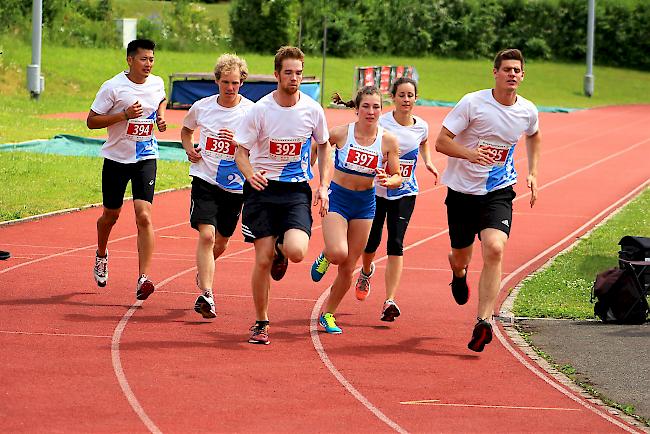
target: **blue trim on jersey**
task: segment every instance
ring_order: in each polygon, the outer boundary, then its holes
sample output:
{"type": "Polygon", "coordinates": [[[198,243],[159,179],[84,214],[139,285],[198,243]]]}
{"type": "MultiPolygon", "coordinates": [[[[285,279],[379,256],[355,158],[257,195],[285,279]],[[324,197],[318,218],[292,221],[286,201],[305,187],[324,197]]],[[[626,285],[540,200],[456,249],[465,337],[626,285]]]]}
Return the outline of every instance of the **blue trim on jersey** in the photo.
{"type": "MultiPolygon", "coordinates": [[[[145,157],[154,156],[158,158],[159,154],[158,149],[158,142],[155,136],[152,131],[152,139],[147,141],[136,141],[136,162],[145,157]]],[[[157,111],[154,111],[146,118],[155,120],[157,116],[157,111]]]]}
{"type": "Polygon", "coordinates": [[[510,149],[504,166],[496,166],[492,168],[488,175],[486,182],[486,191],[489,192],[495,190],[504,185],[510,185],[517,181],[517,173],[514,166],[513,156],[514,154],[515,144],[510,149]]]}
{"type": "Polygon", "coordinates": [[[419,152],[419,146],[411,151],[399,157],[401,159],[410,160],[414,160],[413,172],[411,178],[405,182],[404,181],[398,189],[386,189],[387,197],[393,198],[394,197],[398,197],[416,194],[419,192],[419,188],[415,174],[419,152]]]}
{"type": "Polygon", "coordinates": [[[279,177],[279,181],[286,182],[299,182],[308,181],[313,178],[313,174],[311,170],[310,158],[311,154],[311,137],[301,146],[301,160],[296,162],[290,162],[285,165],[279,177]]]}
{"type": "Polygon", "coordinates": [[[232,191],[243,191],[243,185],[244,181],[243,176],[234,161],[221,160],[217,168],[215,180],[218,186],[224,189],[232,191]]]}

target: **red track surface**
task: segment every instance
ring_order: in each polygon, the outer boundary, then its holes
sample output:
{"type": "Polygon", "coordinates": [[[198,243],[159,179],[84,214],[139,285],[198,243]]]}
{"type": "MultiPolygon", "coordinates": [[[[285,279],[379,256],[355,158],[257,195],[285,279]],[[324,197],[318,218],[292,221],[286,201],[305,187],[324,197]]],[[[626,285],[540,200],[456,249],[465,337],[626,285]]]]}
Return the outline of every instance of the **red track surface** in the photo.
{"type": "MultiPolygon", "coordinates": [[[[320,219],[316,218],[308,260],[292,265],[283,281],[272,284],[270,347],[246,344],[248,329],[254,320],[249,278],[254,252],[237,231],[216,270],[217,320],[204,322],[192,309],[195,297],[194,256],[196,233],[188,225],[188,190],[158,195],[155,201],[156,252],[152,275],[158,283],[157,292],[144,303],[134,303],[137,263],[132,206],[127,203],[110,241],[110,281],[104,290],[96,287],[91,274],[98,208],[0,228],[0,247],[12,251],[13,259],[0,263],[0,391],[0,432],[178,432],[203,431],[274,432],[577,432],[615,432],[633,429],[569,392],[559,392],[553,379],[541,378],[514,357],[510,341],[494,340],[481,355],[466,350],[476,311],[476,292],[466,307],[456,306],[449,292],[444,187],[432,187],[432,178],[420,168],[419,177],[422,189],[406,239],[405,269],[398,297],[403,316],[390,325],[378,321],[383,298],[384,259],[380,259],[369,298],[361,304],[349,293],[336,316],[344,334],[326,335],[313,331],[315,317],[335,273],[335,268],[317,285],[309,279],[309,266],[323,246],[320,219]]],[[[568,235],[650,178],[646,161],[650,151],[650,106],[628,106],[559,114],[542,114],[543,150],[540,171],[540,199],[531,211],[524,181],[517,185],[514,225],[503,268],[510,288],[572,240],[568,235]],[[559,242],[556,249],[531,262],[540,253],[559,242]]],[[[417,112],[430,122],[432,142],[447,109],[419,108],[417,112]]],[[[352,111],[327,111],[330,126],[353,119],[352,111]]],[[[520,179],[526,179],[525,145],[520,144],[516,156],[520,179]]],[[[470,286],[475,289],[481,264],[479,253],[470,267],[470,286]]],[[[437,167],[444,168],[444,157],[436,155],[437,167]]]]}

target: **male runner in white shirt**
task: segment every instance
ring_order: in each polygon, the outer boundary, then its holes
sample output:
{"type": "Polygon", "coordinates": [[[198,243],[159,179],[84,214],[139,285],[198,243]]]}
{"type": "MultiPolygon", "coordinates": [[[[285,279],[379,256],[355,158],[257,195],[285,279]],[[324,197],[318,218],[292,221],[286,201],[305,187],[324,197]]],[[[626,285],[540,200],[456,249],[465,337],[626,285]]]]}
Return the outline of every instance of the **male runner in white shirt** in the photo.
{"type": "Polygon", "coordinates": [[[492,339],[491,318],[500,287],[503,254],[512,224],[512,204],[515,194],[512,186],[518,180],[514,165],[514,149],[520,137],[525,133],[528,162],[527,186],[531,189],[530,207],[534,205],[537,198],[537,169],[541,145],[537,108],[516,92],[524,76],[524,57],[518,49],[505,49],[495,56],[493,72],[495,84],[493,89],[482,90],[465,95],[444,120],[436,144],[436,150],[449,156],[447,167],[441,181],[449,187],[446,200],[451,250],[449,260],[453,272],[451,286],[453,297],[461,306],[468,301],[467,268],[471,260],[474,238],[477,233],[481,242],[483,265],[478,286],[479,299],[477,321],[468,348],[479,353],[492,339]]]}
{"type": "Polygon", "coordinates": [[[91,129],[107,128],[108,137],[101,151],[104,161],[102,173],[103,213],[97,222],[98,245],[95,258],[94,277],[99,287],[105,286],[108,278],[108,255],[107,246],[110,233],[120,214],[127,183],[131,180],[138,236],[137,240],[139,265],[139,275],[136,288],[136,298],[143,301],[154,291],[155,286],[148,276],[154,245],[154,235],[151,217],[156,175],[158,152],[158,144],[153,132],[154,123],[161,132],[166,130],[165,113],[165,92],[163,79],[150,73],[154,64],[154,53],[155,45],[153,41],[142,39],[128,43],[126,60],[130,70],[121,72],[103,84],[97,94],[87,118],[87,126],[91,129]]]}

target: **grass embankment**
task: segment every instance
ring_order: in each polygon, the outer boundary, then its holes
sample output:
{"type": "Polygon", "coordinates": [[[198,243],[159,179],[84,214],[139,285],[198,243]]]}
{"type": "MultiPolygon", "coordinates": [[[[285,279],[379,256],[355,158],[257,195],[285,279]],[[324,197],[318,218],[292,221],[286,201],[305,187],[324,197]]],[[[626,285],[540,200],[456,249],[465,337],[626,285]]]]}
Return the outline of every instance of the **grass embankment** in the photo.
{"type": "Polygon", "coordinates": [[[650,237],[650,188],[646,190],[605,223],[595,229],[572,248],[558,256],[549,266],[524,283],[515,301],[514,312],[516,316],[583,319],[594,318],[593,305],[589,302],[592,284],[597,273],[616,266],[619,248],[617,243],[624,235],[632,235],[650,237]]]}

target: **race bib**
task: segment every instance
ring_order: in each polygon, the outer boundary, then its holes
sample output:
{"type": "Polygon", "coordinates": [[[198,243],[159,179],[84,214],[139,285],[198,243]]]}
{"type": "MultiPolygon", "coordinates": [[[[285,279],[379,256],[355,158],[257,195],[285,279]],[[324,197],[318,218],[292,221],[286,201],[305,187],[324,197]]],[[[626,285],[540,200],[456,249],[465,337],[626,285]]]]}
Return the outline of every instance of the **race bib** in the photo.
{"type": "Polygon", "coordinates": [[[400,172],[404,182],[405,181],[406,181],[412,177],[415,164],[415,160],[409,160],[401,159],[399,160],[400,166],[400,172]]]}
{"type": "Polygon", "coordinates": [[[231,140],[223,138],[219,135],[213,136],[206,135],[205,139],[205,143],[203,145],[203,149],[213,155],[218,159],[230,161],[234,161],[235,157],[235,152],[236,148],[235,143],[231,140]]]}
{"type": "Polygon", "coordinates": [[[153,132],[154,119],[136,118],[127,120],[127,126],[126,137],[132,140],[140,142],[141,141],[148,141],[152,139],[153,132]]]}
{"type": "Polygon", "coordinates": [[[270,151],[270,158],[277,161],[288,162],[298,162],[301,158],[302,141],[299,139],[292,138],[294,139],[269,139],[270,151]]]}
{"type": "Polygon", "coordinates": [[[346,161],[346,165],[348,169],[363,173],[371,173],[375,172],[378,164],[379,157],[377,153],[360,147],[350,146],[346,161]]]}
{"type": "Polygon", "coordinates": [[[494,166],[504,166],[506,162],[510,149],[513,145],[495,143],[489,142],[483,139],[479,139],[478,146],[480,148],[488,150],[494,160],[494,166]]]}

